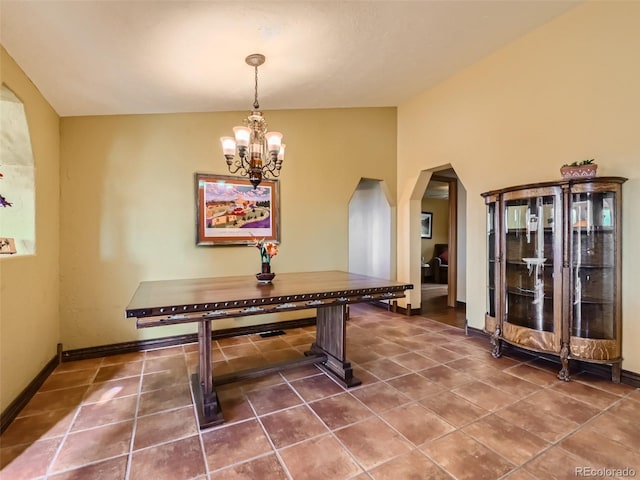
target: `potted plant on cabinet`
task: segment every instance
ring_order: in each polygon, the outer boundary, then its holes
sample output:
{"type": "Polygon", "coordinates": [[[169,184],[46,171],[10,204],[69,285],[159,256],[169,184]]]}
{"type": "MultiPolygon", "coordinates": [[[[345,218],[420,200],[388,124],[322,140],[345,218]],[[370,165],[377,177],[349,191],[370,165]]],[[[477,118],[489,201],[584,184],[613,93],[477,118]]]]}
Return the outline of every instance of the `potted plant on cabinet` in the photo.
{"type": "Polygon", "coordinates": [[[563,178],[590,178],[595,177],[597,168],[597,164],[594,163],[596,159],[588,159],[581,161],[577,161],[570,164],[565,164],[561,167],[560,171],[563,178]]]}

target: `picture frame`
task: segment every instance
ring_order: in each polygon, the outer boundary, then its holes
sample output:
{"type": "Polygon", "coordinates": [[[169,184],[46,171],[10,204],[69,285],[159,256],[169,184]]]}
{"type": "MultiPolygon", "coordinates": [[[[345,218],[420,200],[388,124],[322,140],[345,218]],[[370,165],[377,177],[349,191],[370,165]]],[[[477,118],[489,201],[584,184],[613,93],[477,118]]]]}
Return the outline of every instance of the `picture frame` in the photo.
{"type": "Polygon", "coordinates": [[[249,245],[261,239],[275,243],[280,243],[280,231],[279,184],[277,180],[264,179],[255,190],[248,179],[243,177],[200,173],[195,173],[196,210],[196,245],[201,246],[232,245],[249,245]]]}
{"type": "Polygon", "coordinates": [[[421,238],[430,239],[432,238],[432,224],[433,216],[432,212],[421,212],[421,238]]]}

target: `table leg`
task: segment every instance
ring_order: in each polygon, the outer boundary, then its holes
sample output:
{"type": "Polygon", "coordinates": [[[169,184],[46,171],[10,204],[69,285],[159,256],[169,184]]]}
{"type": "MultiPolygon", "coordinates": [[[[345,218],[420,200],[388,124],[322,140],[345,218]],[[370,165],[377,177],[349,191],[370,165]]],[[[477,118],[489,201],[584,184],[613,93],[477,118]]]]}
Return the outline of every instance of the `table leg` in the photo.
{"type": "Polygon", "coordinates": [[[205,320],[198,323],[198,342],[199,360],[198,373],[194,373],[191,378],[198,415],[199,425],[201,429],[221,424],[224,420],[217,395],[213,387],[213,376],[211,342],[211,320],[205,320]]]}
{"type": "Polygon", "coordinates": [[[327,355],[327,360],[320,365],[347,387],[353,387],[361,384],[360,380],[353,376],[353,371],[350,363],[346,359],[346,327],[347,309],[346,305],[340,305],[338,306],[333,306],[317,308],[316,336],[316,341],[311,345],[310,353],[316,354],[323,353],[327,355]]]}

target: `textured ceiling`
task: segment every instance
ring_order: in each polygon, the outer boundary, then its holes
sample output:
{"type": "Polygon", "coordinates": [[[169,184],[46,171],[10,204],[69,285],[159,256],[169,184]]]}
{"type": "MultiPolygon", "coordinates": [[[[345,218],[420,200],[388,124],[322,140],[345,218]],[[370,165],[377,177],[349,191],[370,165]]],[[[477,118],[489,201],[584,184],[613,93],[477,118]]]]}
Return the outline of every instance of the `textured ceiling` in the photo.
{"type": "Polygon", "coordinates": [[[249,110],[253,101],[253,69],[243,62],[248,53],[263,53],[268,59],[259,70],[260,105],[264,110],[312,108],[395,106],[578,4],[574,1],[507,0],[493,1],[283,1],[279,2],[211,1],[15,1],[0,0],[0,42],[61,116],[249,110]]]}

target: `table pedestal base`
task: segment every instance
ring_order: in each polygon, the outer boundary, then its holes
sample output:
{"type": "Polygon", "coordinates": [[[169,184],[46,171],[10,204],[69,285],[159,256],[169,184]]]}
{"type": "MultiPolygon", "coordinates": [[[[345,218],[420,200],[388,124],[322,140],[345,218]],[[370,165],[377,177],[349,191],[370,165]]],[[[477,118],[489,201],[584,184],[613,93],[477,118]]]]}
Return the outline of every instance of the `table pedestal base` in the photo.
{"type": "Polygon", "coordinates": [[[224,423],[224,420],[217,394],[214,389],[210,395],[204,394],[198,373],[194,373],[191,377],[191,383],[197,411],[199,428],[203,429],[215,426],[224,423]]]}

